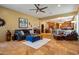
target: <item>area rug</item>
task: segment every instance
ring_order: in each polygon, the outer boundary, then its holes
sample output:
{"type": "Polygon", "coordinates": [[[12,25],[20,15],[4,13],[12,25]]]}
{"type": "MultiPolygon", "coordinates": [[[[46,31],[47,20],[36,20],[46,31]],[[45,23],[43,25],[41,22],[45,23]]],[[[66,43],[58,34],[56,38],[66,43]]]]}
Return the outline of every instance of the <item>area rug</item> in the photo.
{"type": "Polygon", "coordinates": [[[42,39],[37,41],[32,43],[33,42],[27,41],[23,42],[23,44],[24,44],[31,47],[35,49],[38,49],[48,43],[51,39],[44,38],[42,39]]]}

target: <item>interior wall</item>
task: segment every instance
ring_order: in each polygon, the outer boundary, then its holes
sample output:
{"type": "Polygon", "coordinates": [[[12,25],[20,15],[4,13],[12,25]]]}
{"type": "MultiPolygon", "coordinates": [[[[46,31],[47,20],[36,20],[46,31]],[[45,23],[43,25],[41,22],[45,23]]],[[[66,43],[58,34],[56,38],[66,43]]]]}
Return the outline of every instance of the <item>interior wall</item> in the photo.
{"type": "MultiPolygon", "coordinates": [[[[0,18],[4,19],[6,23],[5,25],[6,26],[0,27],[0,41],[4,41],[6,37],[5,36],[7,30],[10,30],[13,34],[14,30],[19,29],[18,20],[19,16],[20,17],[28,19],[28,23],[29,21],[31,25],[34,26],[38,26],[39,24],[39,19],[35,17],[33,17],[29,15],[24,14],[13,10],[2,7],[0,7],[0,18]]],[[[30,28],[30,25],[28,25],[28,28],[30,28]]]]}

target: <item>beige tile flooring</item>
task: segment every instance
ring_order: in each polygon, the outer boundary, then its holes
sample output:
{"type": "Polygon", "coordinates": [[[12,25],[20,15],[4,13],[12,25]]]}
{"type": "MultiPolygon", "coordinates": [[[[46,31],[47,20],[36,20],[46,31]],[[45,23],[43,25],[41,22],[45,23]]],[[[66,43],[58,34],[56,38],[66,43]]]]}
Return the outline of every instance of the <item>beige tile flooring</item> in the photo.
{"type": "Polygon", "coordinates": [[[34,49],[30,47],[25,45],[22,43],[24,41],[16,41],[4,42],[0,43],[0,54],[7,55],[70,55],[79,54],[79,41],[68,41],[62,40],[64,41],[60,40],[56,40],[52,37],[51,36],[51,41],[47,43],[47,44],[42,47],[38,49],[34,49]]]}

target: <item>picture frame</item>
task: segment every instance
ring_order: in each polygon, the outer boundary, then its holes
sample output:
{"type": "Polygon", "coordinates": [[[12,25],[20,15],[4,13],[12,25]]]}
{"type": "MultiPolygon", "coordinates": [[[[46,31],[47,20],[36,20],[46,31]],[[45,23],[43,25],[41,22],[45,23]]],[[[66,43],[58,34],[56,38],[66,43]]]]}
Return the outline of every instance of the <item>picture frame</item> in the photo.
{"type": "Polygon", "coordinates": [[[24,18],[20,18],[18,19],[19,21],[19,28],[27,28],[28,26],[28,20],[24,18]]]}

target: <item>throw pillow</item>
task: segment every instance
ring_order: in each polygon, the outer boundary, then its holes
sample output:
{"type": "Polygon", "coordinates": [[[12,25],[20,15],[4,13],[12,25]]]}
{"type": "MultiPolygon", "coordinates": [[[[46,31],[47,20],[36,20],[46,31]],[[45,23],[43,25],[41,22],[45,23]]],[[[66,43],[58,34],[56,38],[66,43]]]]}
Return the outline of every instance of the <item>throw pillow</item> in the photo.
{"type": "Polygon", "coordinates": [[[24,32],[22,31],[20,31],[23,36],[24,34],[24,32]]]}

